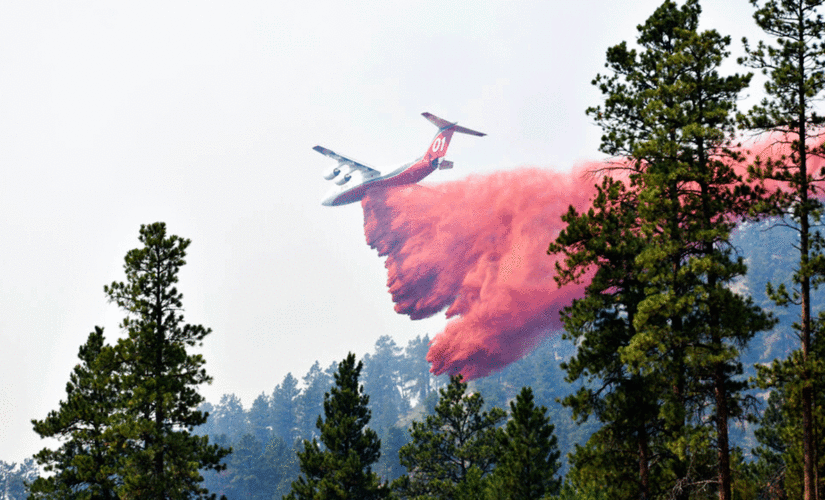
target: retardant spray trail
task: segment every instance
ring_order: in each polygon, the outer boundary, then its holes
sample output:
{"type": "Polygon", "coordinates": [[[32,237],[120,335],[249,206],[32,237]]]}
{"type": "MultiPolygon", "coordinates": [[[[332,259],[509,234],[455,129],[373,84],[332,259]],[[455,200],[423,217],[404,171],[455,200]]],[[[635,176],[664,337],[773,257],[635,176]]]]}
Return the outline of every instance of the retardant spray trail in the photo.
{"type": "Polygon", "coordinates": [[[453,318],[433,340],[427,357],[434,373],[462,374],[467,380],[484,376],[522,357],[549,333],[562,329],[559,311],[576,297],[583,296],[584,285],[568,285],[561,289],[556,286],[554,266],[559,257],[546,255],[546,248],[564,226],[560,216],[572,205],[581,211],[588,206],[596,180],[587,173],[604,164],[583,164],[567,174],[537,169],[524,169],[481,176],[430,186],[411,185],[370,192],[362,201],[367,243],[387,258],[388,284],[397,311],[414,319],[429,317],[447,308],[446,317],[453,318]]]}
{"type": "MultiPolygon", "coordinates": [[[[547,256],[546,249],[564,226],[561,217],[570,205],[581,211],[587,208],[597,180],[588,174],[606,165],[594,162],[581,165],[568,174],[538,169],[525,169],[482,176],[472,176],[465,180],[430,186],[410,185],[384,190],[372,190],[362,201],[367,243],[387,258],[388,284],[397,311],[414,319],[429,317],[445,309],[448,318],[453,318],[433,340],[427,357],[434,373],[462,374],[468,379],[484,376],[518,359],[528,352],[547,334],[562,329],[559,311],[583,293],[585,284],[570,284],[559,290],[554,280],[556,256],[547,256]]],[[[739,174],[746,178],[746,166],[757,156],[778,158],[791,153],[787,141],[777,141],[782,136],[768,136],[739,149],[747,160],[733,166],[739,174]]],[[[818,171],[824,164],[822,158],[809,158],[809,171],[818,171]]],[[[766,182],[768,189],[777,188],[776,182],[766,182]]]]}

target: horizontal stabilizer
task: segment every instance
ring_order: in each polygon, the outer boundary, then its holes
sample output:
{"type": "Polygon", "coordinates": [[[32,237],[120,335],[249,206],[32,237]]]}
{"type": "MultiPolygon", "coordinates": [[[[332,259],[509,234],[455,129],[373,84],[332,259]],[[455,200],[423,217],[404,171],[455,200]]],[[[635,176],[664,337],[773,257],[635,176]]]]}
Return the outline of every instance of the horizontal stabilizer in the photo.
{"type": "Polygon", "coordinates": [[[428,112],[425,112],[421,114],[440,129],[453,128],[455,132],[478,136],[485,136],[486,134],[466,128],[467,127],[457,126],[456,123],[458,122],[453,123],[438,117],[428,112]]]}

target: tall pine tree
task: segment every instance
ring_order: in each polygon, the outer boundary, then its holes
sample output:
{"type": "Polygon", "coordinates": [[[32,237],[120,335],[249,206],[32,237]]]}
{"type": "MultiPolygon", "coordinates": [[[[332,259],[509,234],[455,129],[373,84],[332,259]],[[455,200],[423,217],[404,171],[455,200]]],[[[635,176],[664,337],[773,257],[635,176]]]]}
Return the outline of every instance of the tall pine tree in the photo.
{"type": "Polygon", "coordinates": [[[744,126],[753,130],[772,133],[772,137],[787,153],[758,158],[749,171],[757,179],[778,181],[782,187],[774,191],[763,208],[765,212],[777,214],[789,213],[798,235],[799,260],[794,277],[794,290],[788,291],[784,283],[775,288],[769,287],[768,294],[780,305],[794,304],[799,307],[799,321],[796,326],[800,337],[800,349],[784,362],[778,362],[760,374],[762,386],[775,387],[784,380],[789,382],[786,402],[800,406],[802,419],[803,499],[808,500],[818,499],[816,433],[815,414],[823,410],[822,397],[824,388],[821,380],[825,374],[822,356],[818,354],[816,332],[822,328],[822,321],[814,318],[811,308],[811,295],[825,276],[825,258],[822,253],[824,240],[817,228],[821,222],[823,206],[816,196],[821,189],[817,183],[825,179],[825,170],[812,168],[812,159],[824,157],[825,151],[820,144],[823,119],[815,113],[815,105],[825,87],[825,55],[823,43],[825,24],[821,14],[822,0],[751,0],[757,9],[754,15],[757,25],[767,34],[777,40],[775,46],[760,42],[752,49],[744,39],[747,55],[740,62],[762,70],[769,78],[765,84],[766,98],[750,111],[744,126]]]}
{"type": "MultiPolygon", "coordinates": [[[[687,0],[681,8],[666,0],[639,29],[638,43],[642,50],[629,49],[624,42],[607,50],[607,66],[614,74],[593,80],[605,96],[604,105],[587,110],[605,130],[600,150],[609,154],[623,156],[630,171],[635,195],[633,202],[613,204],[609,207],[629,212],[618,221],[632,225],[625,230],[644,242],[632,262],[633,276],[641,282],[642,298],[624,297],[616,304],[603,303],[605,326],[626,320],[627,306],[635,308],[631,333],[622,325],[626,345],[617,345],[618,359],[631,383],[637,375],[669,389],[661,394],[658,414],[662,419],[663,446],[673,478],[670,484],[675,498],[688,498],[692,491],[711,480],[707,467],[713,466],[720,499],[731,499],[731,475],[728,421],[741,413],[743,382],[736,376],[741,373],[738,350],[758,331],[770,326],[770,319],[749,300],[731,291],[728,284],[745,273],[744,263],[733,255],[728,243],[734,216],[748,212],[752,202],[749,191],[730,165],[738,159],[727,148],[733,130],[732,115],[739,92],[748,85],[749,76],[719,76],[717,69],[728,53],[729,38],[712,31],[697,32],[701,9],[697,0],[687,0]],[[715,446],[715,458],[709,452],[709,446],[715,446]]],[[[594,254],[590,262],[581,263],[599,268],[607,255],[594,254]]],[[[639,468],[641,491],[646,490],[643,467],[639,468]]],[[[588,293],[612,293],[610,287],[588,293]]],[[[630,264],[629,256],[623,255],[622,265],[630,264]]]]}
{"type": "Polygon", "coordinates": [[[378,429],[388,428],[395,424],[398,420],[409,408],[408,400],[403,395],[399,388],[401,384],[401,375],[399,371],[403,357],[400,349],[389,335],[383,335],[376,341],[374,354],[365,356],[364,361],[365,367],[363,377],[365,389],[370,393],[373,428],[378,429]]]}
{"type": "Polygon", "coordinates": [[[635,373],[621,357],[621,349],[629,344],[636,332],[634,322],[639,304],[644,297],[644,286],[635,260],[646,244],[637,222],[636,186],[627,187],[623,182],[607,177],[598,188],[588,213],[579,214],[572,207],[562,218],[568,224],[547,252],[564,252],[564,264],[557,264],[557,281],[562,285],[582,278],[583,274],[595,267],[595,273],[587,286],[585,296],[563,310],[565,337],[575,341],[578,346],[577,353],[561,365],[571,383],[581,379],[588,382],[575,393],[562,399],[562,403],[573,410],[573,417],[580,423],[595,415],[602,427],[571,455],[571,483],[580,489],[589,487],[605,489],[614,498],[652,498],[665,481],[662,470],[668,460],[653,458],[668,456],[656,443],[661,441],[660,394],[668,388],[657,375],[635,373]]]}
{"type": "Polygon", "coordinates": [[[274,388],[271,399],[271,423],[275,434],[279,436],[290,446],[297,442],[298,438],[298,408],[300,393],[297,380],[290,372],[284,377],[283,381],[274,388]]]}
{"type": "Polygon", "coordinates": [[[112,418],[111,425],[120,445],[118,494],[123,498],[183,499],[207,497],[208,491],[199,484],[202,480],[199,469],[221,469],[220,460],[231,451],[208,443],[208,436],[192,435],[193,428],[206,422],[207,415],[195,410],[204,399],[198,392],[198,386],[211,381],[203,366],[205,362],[202,356],[186,352],[190,348],[201,345],[203,340],[211,331],[203,326],[184,323],[182,311],[182,295],[175,286],[191,240],[166,235],[166,224],[159,222],[141,226],[139,239],[143,247],[128,251],[125,260],[126,282],[114,282],[104,288],[107,297],[127,313],[121,325],[128,335],[115,345],[120,385],[119,405],[112,418]]]}

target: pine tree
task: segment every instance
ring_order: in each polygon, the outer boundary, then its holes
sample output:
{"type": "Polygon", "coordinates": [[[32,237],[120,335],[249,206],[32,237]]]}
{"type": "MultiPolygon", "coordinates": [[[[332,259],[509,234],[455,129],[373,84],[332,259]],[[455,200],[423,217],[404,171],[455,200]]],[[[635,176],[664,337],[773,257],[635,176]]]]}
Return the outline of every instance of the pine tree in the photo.
{"type": "Polygon", "coordinates": [[[284,498],[291,500],[362,499],[366,500],[388,498],[391,492],[387,485],[380,484],[379,478],[371,469],[380,456],[380,442],[375,432],[366,427],[370,420],[369,399],[358,382],[363,363],[355,364],[355,355],[351,353],[338,366],[338,371],[334,375],[335,385],[323,396],[324,419],[319,414],[316,425],[320,432],[321,447],[315,438],[304,441],[304,450],[298,453],[302,475],[292,485],[292,492],[284,498]]]}
{"type": "Polygon", "coordinates": [[[8,464],[0,459],[0,498],[4,500],[22,500],[26,498],[29,491],[29,487],[38,477],[40,472],[34,459],[28,458],[21,463],[17,464],[13,462],[8,464]]]}
{"type": "Polygon", "coordinates": [[[314,423],[318,415],[323,412],[323,404],[325,392],[332,383],[332,378],[321,367],[320,363],[316,360],[308,372],[302,379],[304,383],[304,387],[298,399],[298,421],[299,428],[298,433],[300,437],[307,439],[314,437],[318,437],[314,423]]]}
{"type": "Polygon", "coordinates": [[[58,410],[50,412],[44,420],[32,420],[35,431],[43,438],[52,437],[64,442],[57,450],[45,448],[35,455],[36,461],[48,474],[35,480],[30,487],[31,498],[83,498],[98,500],[119,498],[115,491],[119,484],[116,439],[111,431],[112,415],[118,407],[118,389],[116,377],[116,364],[113,349],[104,343],[103,329],[95,326],[95,331],[90,333],[85,344],[80,347],[78,356],[81,362],[73,369],[66,387],[66,400],[60,402],[58,410]]]}
{"type": "Polygon", "coordinates": [[[190,240],[167,235],[165,223],[141,225],[139,240],[144,246],[128,252],[125,258],[126,282],[115,282],[103,288],[108,298],[129,314],[120,324],[129,336],[120,340],[115,347],[115,355],[118,361],[119,401],[110,424],[119,444],[118,493],[121,498],[181,499],[207,497],[208,491],[200,486],[202,469],[221,469],[220,460],[231,451],[208,443],[209,437],[192,434],[193,429],[206,421],[206,416],[195,409],[204,400],[197,390],[199,385],[212,381],[203,367],[205,362],[202,356],[188,353],[187,348],[198,346],[211,331],[203,326],[185,324],[182,312],[182,294],[175,288],[190,240]]]}
{"type": "Polygon", "coordinates": [[[273,391],[271,399],[272,423],[275,434],[279,436],[290,446],[294,444],[298,439],[298,408],[300,391],[297,387],[298,381],[290,372],[284,378],[281,384],[277,385],[273,391]]]}
{"type": "Polygon", "coordinates": [[[400,463],[398,457],[401,448],[409,442],[409,437],[406,428],[395,426],[383,429],[383,434],[381,437],[382,446],[381,451],[381,456],[376,466],[376,471],[382,479],[391,482],[397,479],[406,473],[406,469],[400,463]]]}
{"type": "Polygon", "coordinates": [[[439,390],[440,398],[433,415],[428,415],[423,422],[413,422],[410,431],[412,442],[400,448],[400,463],[407,468],[408,474],[393,482],[393,487],[402,498],[429,499],[446,499],[458,494],[471,494],[476,491],[480,481],[491,472],[497,461],[496,426],[507,416],[501,408],[494,408],[487,412],[481,412],[484,402],[480,394],[465,395],[467,388],[460,375],[452,377],[448,387],[439,390]],[[473,492],[459,493],[470,485],[473,492]],[[477,479],[472,485],[466,484],[472,478],[477,479]]]}
{"type": "MultiPolygon", "coordinates": [[[[753,205],[753,195],[730,166],[739,159],[728,148],[733,131],[733,116],[737,95],[749,83],[750,75],[721,77],[717,72],[731,41],[712,30],[697,32],[701,9],[697,0],[687,0],[681,8],[667,0],[639,28],[639,52],[622,43],[607,50],[607,67],[613,71],[613,76],[597,76],[594,82],[605,96],[604,105],[587,110],[605,130],[600,149],[605,153],[623,156],[636,194],[634,203],[617,206],[630,212],[630,232],[644,241],[632,264],[644,294],[635,305],[632,336],[617,348],[621,364],[631,377],[641,375],[668,389],[661,396],[658,415],[663,419],[663,433],[674,479],[671,485],[676,498],[688,498],[692,490],[710,480],[708,468],[713,459],[720,499],[731,499],[731,474],[728,420],[740,414],[743,388],[739,350],[756,332],[772,326],[769,318],[748,299],[732,292],[728,284],[746,272],[743,261],[732,254],[729,239],[735,216],[745,214],[753,205]],[[715,458],[707,451],[714,445],[715,458]]],[[[614,313],[621,320],[629,301],[605,309],[605,321],[614,313]]],[[[588,263],[596,268],[604,264],[605,255],[597,255],[588,263]]]]}
{"type": "Polygon", "coordinates": [[[267,442],[261,442],[252,434],[245,434],[233,447],[233,451],[227,462],[227,469],[224,473],[229,480],[225,490],[228,498],[235,498],[247,500],[270,500],[281,496],[276,496],[280,483],[285,483],[288,491],[289,482],[297,475],[297,470],[293,471],[293,462],[297,462],[294,450],[289,447],[279,437],[274,437],[267,442]]]}
{"type": "Polygon", "coordinates": [[[424,337],[419,336],[409,341],[405,349],[401,370],[407,399],[414,399],[419,403],[427,399],[431,393],[434,381],[432,373],[430,371],[430,366],[426,359],[430,341],[429,336],[425,335],[424,337]]]}
{"type": "Polygon", "coordinates": [[[214,409],[211,415],[212,424],[214,429],[214,436],[225,435],[230,442],[238,441],[246,432],[248,428],[247,415],[238,396],[233,393],[231,394],[223,394],[220,399],[218,404],[214,409]]]}
{"type": "Polygon", "coordinates": [[[787,153],[758,159],[749,171],[757,179],[778,181],[781,188],[772,192],[763,208],[764,212],[781,215],[788,212],[798,235],[799,260],[794,279],[794,290],[790,293],[783,283],[767,292],[778,305],[794,304],[800,307],[798,329],[801,343],[799,352],[795,353],[785,362],[778,362],[760,374],[762,386],[776,386],[780,379],[793,381],[799,394],[788,393],[788,404],[799,403],[801,412],[804,500],[819,498],[817,484],[816,413],[822,413],[823,378],[825,371],[822,358],[816,354],[815,333],[823,326],[811,315],[812,293],[825,276],[825,257],[822,253],[824,241],[817,228],[820,223],[823,206],[816,196],[821,189],[816,183],[825,179],[825,170],[814,171],[811,159],[825,156],[825,151],[819,143],[823,118],[815,113],[814,106],[825,88],[825,53],[822,48],[825,25],[821,12],[822,0],[751,0],[757,9],[754,15],[757,25],[767,34],[777,39],[777,45],[768,45],[762,42],[752,49],[744,39],[747,56],[739,62],[763,71],[770,79],[764,84],[768,97],[751,110],[744,124],[749,129],[773,133],[772,137],[787,153]]]}
{"type": "Polygon", "coordinates": [[[266,394],[262,393],[254,400],[247,416],[248,426],[249,431],[262,443],[267,443],[272,436],[271,423],[271,402],[266,394]]]}
{"type": "Polygon", "coordinates": [[[401,376],[398,369],[402,359],[401,350],[388,335],[383,335],[376,341],[374,353],[364,357],[364,374],[363,378],[366,391],[370,394],[373,428],[379,430],[386,429],[394,425],[409,408],[408,402],[403,396],[399,388],[401,376]]]}
{"type": "Polygon", "coordinates": [[[493,489],[496,493],[496,498],[503,500],[523,500],[540,499],[547,495],[555,495],[559,492],[561,481],[555,476],[560,466],[558,460],[560,456],[554,431],[554,426],[546,415],[547,407],[535,407],[532,390],[525,386],[517,396],[515,402],[510,402],[511,416],[504,428],[498,431],[497,436],[499,451],[498,463],[492,474],[493,489]]]}
{"type": "Polygon", "coordinates": [[[767,498],[780,498],[780,493],[785,493],[781,498],[800,498],[804,495],[802,486],[787,480],[792,477],[798,478],[802,475],[790,473],[789,468],[794,469],[792,463],[800,464],[799,455],[790,460],[788,456],[789,449],[787,443],[793,439],[787,434],[799,434],[798,426],[789,425],[788,406],[781,395],[783,389],[779,388],[770,393],[765,410],[758,419],[759,426],[754,433],[759,446],[752,450],[755,460],[749,466],[749,473],[758,490],[767,498]]]}
{"type": "Polygon", "coordinates": [[[652,498],[656,491],[655,486],[664,483],[661,470],[666,460],[653,460],[654,456],[669,456],[661,447],[662,420],[659,415],[662,393],[669,388],[654,374],[634,373],[621,356],[621,349],[629,344],[636,333],[634,322],[639,304],[644,299],[644,283],[635,260],[647,243],[638,226],[637,205],[638,188],[634,185],[627,187],[624,182],[605,177],[587,213],[579,214],[572,207],[562,218],[568,224],[547,252],[564,252],[564,264],[557,264],[557,282],[562,285],[579,279],[592,268],[596,269],[584,296],[563,310],[565,337],[576,342],[578,349],[569,360],[561,364],[569,382],[584,380],[588,382],[575,393],[562,399],[562,404],[572,409],[574,418],[581,424],[593,415],[603,426],[571,455],[571,481],[579,490],[591,485],[600,487],[614,498],[652,498]]]}

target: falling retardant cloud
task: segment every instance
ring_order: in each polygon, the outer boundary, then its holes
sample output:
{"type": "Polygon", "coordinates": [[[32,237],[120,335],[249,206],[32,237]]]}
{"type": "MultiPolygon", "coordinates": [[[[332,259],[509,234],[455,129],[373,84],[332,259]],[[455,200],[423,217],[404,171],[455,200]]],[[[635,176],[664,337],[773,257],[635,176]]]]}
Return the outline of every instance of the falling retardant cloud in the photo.
{"type": "Polygon", "coordinates": [[[366,239],[369,245],[386,257],[387,284],[397,311],[414,319],[429,317],[445,309],[450,322],[433,340],[427,357],[434,373],[462,374],[467,380],[482,377],[517,360],[534,348],[548,333],[562,329],[559,311],[576,297],[583,296],[584,285],[571,284],[559,289],[554,280],[555,264],[561,257],[546,255],[547,248],[564,226],[560,216],[572,205],[580,211],[588,206],[596,181],[589,173],[603,164],[582,164],[568,174],[533,168],[475,176],[462,180],[430,186],[410,185],[371,191],[362,201],[366,239]]]}
{"type": "MultiPolygon", "coordinates": [[[[583,163],[567,173],[534,168],[472,176],[462,180],[426,186],[416,184],[369,191],[362,201],[366,242],[387,260],[388,286],[397,312],[415,319],[427,318],[445,310],[450,322],[432,341],[427,357],[433,373],[462,374],[467,380],[485,376],[508,365],[528,353],[547,335],[562,330],[560,311],[583,293],[589,277],[585,275],[581,284],[572,283],[559,288],[554,280],[556,263],[562,257],[545,253],[549,245],[566,225],[560,218],[571,205],[581,212],[588,207],[597,182],[592,173],[605,167],[602,162],[583,163]]],[[[777,144],[776,137],[770,136],[741,148],[745,161],[733,166],[740,175],[747,178],[746,167],[756,156],[777,158],[790,152],[787,144],[777,144]]],[[[810,158],[810,168],[817,171],[824,165],[821,158],[810,158]]],[[[776,188],[777,183],[769,182],[767,188],[776,188]]]]}

